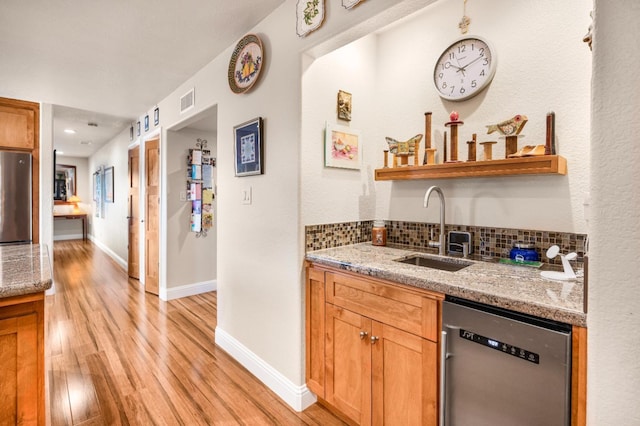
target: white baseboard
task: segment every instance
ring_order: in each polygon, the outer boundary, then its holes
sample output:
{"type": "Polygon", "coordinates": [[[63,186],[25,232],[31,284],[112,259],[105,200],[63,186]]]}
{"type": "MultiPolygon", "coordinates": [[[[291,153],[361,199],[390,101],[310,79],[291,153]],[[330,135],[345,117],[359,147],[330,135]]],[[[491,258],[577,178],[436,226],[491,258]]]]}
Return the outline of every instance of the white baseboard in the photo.
{"type": "Polygon", "coordinates": [[[108,247],[101,242],[97,240],[91,235],[89,235],[88,238],[103,251],[108,255],[126,271],[128,267],[127,261],[119,256],[108,247]]]}
{"type": "Polygon", "coordinates": [[[166,301],[184,297],[186,297],[217,290],[217,280],[211,280],[202,282],[164,289],[160,289],[159,294],[159,299],[166,301]]]}
{"type": "Polygon", "coordinates": [[[215,343],[227,352],[282,399],[286,403],[299,413],[317,401],[317,397],[304,385],[300,386],[296,385],[267,363],[252,352],[245,346],[219,327],[216,327],[215,334],[215,343]]]}
{"type": "Polygon", "coordinates": [[[63,235],[54,235],[53,240],[56,241],[76,240],[80,240],[83,239],[83,234],[67,234],[63,235]]]}

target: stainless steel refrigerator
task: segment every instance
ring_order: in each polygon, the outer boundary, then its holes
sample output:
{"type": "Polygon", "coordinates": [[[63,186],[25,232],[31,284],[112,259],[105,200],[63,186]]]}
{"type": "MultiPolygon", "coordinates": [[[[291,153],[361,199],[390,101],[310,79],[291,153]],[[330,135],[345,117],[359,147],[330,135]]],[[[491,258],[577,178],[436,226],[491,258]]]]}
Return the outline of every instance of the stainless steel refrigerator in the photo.
{"type": "Polygon", "coordinates": [[[32,231],[32,158],[30,153],[0,151],[0,244],[27,243],[31,241],[32,231]]]}

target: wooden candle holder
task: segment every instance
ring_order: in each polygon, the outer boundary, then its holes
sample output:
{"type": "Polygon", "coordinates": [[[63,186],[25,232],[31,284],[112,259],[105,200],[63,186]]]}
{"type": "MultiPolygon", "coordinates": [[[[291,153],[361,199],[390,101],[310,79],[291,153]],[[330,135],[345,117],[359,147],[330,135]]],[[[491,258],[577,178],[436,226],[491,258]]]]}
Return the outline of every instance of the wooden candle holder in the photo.
{"type": "Polygon", "coordinates": [[[477,136],[475,133],[472,135],[472,139],[471,141],[467,141],[468,149],[468,157],[467,161],[476,161],[476,142],[477,136]]]}
{"type": "MultiPolygon", "coordinates": [[[[465,124],[461,121],[452,121],[445,123],[445,126],[450,127],[451,136],[450,141],[451,139],[451,147],[449,156],[450,158],[449,162],[458,162],[457,154],[458,156],[458,126],[465,124]]],[[[446,158],[445,161],[446,163],[446,158]]]]}
{"type": "Polygon", "coordinates": [[[492,146],[498,142],[495,141],[489,141],[485,142],[482,142],[479,144],[483,146],[484,160],[485,161],[492,160],[492,146]]]}
{"type": "Polygon", "coordinates": [[[516,135],[512,135],[510,136],[506,136],[505,139],[505,158],[508,158],[510,154],[514,154],[519,150],[517,149],[518,143],[518,136],[516,135]]]}

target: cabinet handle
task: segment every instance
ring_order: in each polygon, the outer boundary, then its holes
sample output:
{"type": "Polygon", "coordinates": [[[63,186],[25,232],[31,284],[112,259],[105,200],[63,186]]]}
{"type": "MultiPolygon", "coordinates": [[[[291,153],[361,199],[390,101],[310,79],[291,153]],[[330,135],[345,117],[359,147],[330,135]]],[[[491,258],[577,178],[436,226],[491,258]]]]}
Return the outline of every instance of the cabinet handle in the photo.
{"type": "Polygon", "coordinates": [[[360,339],[362,340],[369,334],[365,331],[362,331],[358,334],[360,335],[360,339]]]}
{"type": "Polygon", "coordinates": [[[375,336],[371,336],[370,340],[372,345],[376,343],[379,339],[379,337],[375,336]]]}

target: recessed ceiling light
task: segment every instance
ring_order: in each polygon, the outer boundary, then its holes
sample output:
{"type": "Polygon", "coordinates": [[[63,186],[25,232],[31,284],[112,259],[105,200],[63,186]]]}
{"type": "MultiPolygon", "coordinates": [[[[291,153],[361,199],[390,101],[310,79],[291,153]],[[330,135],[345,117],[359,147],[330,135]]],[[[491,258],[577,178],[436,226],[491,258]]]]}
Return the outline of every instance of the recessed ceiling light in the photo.
{"type": "Polygon", "coordinates": [[[64,152],[62,151],[56,150],[56,154],[59,155],[64,155],[64,152]]]}
{"type": "Polygon", "coordinates": [[[91,145],[92,143],[92,141],[81,141],[80,144],[85,145],[91,145]]]}
{"type": "Polygon", "coordinates": [[[75,134],[76,132],[75,130],[71,129],[65,129],[64,132],[68,134],[75,134]]]}

